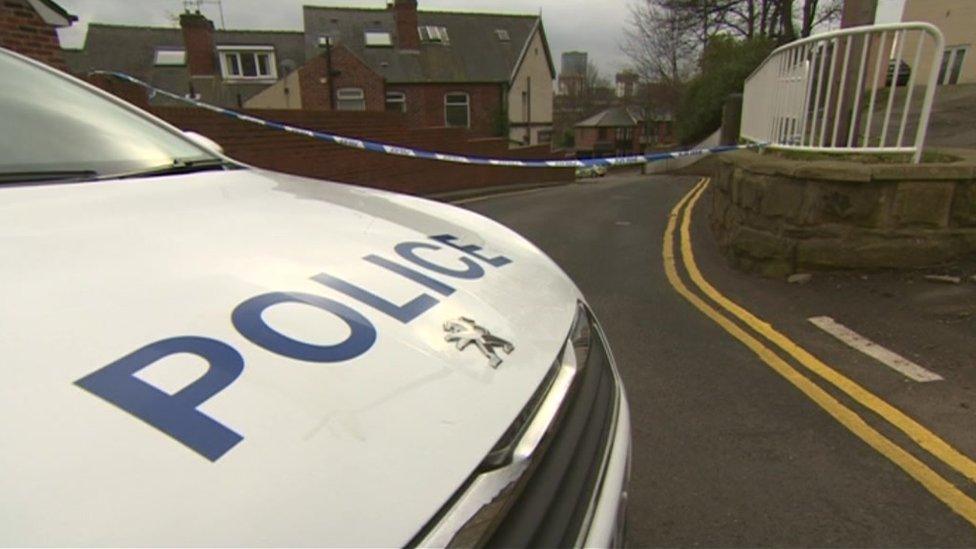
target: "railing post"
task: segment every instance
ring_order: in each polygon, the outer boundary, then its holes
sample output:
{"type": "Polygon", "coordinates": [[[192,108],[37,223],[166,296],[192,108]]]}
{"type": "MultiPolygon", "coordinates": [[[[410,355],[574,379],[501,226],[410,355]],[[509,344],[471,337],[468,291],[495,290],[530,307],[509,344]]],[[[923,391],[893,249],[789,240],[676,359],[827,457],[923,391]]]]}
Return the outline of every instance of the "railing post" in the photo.
{"type": "MultiPolygon", "coordinates": [[[[921,162],[922,154],[935,93],[938,82],[937,82],[940,64],[934,61],[931,65],[929,77],[927,84],[914,145],[915,149],[912,162],[917,164],[921,162]]],[[[934,47],[936,54],[934,60],[940,58],[945,47],[945,39],[941,32],[935,29],[935,34],[930,33],[935,41],[934,47]]]]}

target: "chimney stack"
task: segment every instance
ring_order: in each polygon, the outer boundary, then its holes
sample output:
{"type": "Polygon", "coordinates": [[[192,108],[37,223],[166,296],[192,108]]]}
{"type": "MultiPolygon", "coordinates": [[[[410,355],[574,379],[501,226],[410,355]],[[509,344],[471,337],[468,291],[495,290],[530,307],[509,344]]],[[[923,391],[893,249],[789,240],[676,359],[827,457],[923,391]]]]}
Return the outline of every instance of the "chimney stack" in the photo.
{"type": "Polygon", "coordinates": [[[417,0],[393,0],[392,8],[394,12],[394,18],[396,23],[397,47],[402,50],[420,50],[420,41],[418,29],[418,17],[417,10],[418,4],[417,0]]]}
{"type": "Polygon", "coordinates": [[[213,39],[214,24],[199,12],[194,13],[186,12],[181,14],[179,20],[182,31],[184,44],[186,51],[186,60],[189,73],[191,77],[198,76],[214,76],[216,72],[214,38],[213,39]]]}

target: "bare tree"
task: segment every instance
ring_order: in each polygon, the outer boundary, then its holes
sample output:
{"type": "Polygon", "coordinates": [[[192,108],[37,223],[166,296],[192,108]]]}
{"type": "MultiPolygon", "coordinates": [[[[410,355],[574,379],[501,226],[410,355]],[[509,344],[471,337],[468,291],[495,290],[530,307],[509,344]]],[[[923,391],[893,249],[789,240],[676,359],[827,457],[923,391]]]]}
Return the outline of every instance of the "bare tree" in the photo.
{"type": "Polygon", "coordinates": [[[630,59],[634,68],[643,80],[662,83],[672,86],[678,86],[687,79],[693,70],[698,51],[698,42],[688,33],[686,17],[679,10],[665,2],[641,1],[630,6],[630,20],[625,32],[625,39],[621,47],[623,51],[630,59]]]}
{"type": "Polygon", "coordinates": [[[652,6],[669,12],[685,37],[694,37],[702,47],[715,33],[728,32],[743,38],[770,37],[785,43],[809,35],[818,27],[839,18],[842,0],[639,0],[635,11],[646,11],[652,6]]]}

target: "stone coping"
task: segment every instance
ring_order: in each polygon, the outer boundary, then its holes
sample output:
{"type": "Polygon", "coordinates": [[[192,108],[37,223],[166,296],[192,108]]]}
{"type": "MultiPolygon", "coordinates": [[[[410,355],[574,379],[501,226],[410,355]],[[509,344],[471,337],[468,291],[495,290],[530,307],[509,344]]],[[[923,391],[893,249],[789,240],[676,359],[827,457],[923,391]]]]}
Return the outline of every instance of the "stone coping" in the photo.
{"type": "Polygon", "coordinates": [[[755,174],[784,176],[796,178],[856,183],[875,181],[935,181],[976,179],[976,150],[968,149],[939,149],[935,152],[947,154],[961,158],[957,161],[948,163],[898,164],[870,164],[830,160],[797,160],[784,158],[770,154],[763,154],[751,151],[737,151],[716,155],[723,163],[747,170],[755,174]]]}

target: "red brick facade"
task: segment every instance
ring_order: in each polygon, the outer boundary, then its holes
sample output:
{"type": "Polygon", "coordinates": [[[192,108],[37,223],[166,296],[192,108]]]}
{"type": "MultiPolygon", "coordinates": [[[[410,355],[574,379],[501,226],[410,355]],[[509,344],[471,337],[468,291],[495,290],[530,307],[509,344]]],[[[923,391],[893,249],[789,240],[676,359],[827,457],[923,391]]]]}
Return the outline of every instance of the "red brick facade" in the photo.
{"type": "Polygon", "coordinates": [[[0,0],[0,46],[28,56],[48,64],[62,70],[67,70],[57,34],[55,28],[47,24],[34,10],[26,0],[0,0]]]}
{"type": "Polygon", "coordinates": [[[586,157],[595,155],[600,156],[611,154],[617,155],[638,154],[642,152],[640,141],[641,133],[643,129],[642,125],[628,127],[575,127],[575,148],[580,156],[586,157]]]}
{"type": "MultiPolygon", "coordinates": [[[[403,92],[406,98],[406,119],[409,126],[418,128],[445,127],[445,96],[450,93],[467,93],[469,98],[469,118],[471,135],[478,137],[498,136],[503,108],[503,85],[490,83],[480,84],[439,84],[433,83],[411,84],[387,84],[382,76],[376,73],[357,56],[340,44],[332,47],[332,58],[333,70],[340,73],[335,79],[335,89],[358,88],[364,91],[366,111],[385,111],[386,92],[403,92]]],[[[324,55],[319,55],[300,68],[299,77],[303,109],[314,110],[330,110],[329,87],[326,78],[327,69],[324,55]]]]}
{"type": "Polygon", "coordinates": [[[472,135],[484,137],[499,135],[500,121],[503,114],[503,85],[488,83],[484,84],[387,84],[387,91],[403,92],[406,97],[407,122],[413,127],[442,127],[446,125],[445,116],[445,96],[450,93],[467,93],[469,97],[470,128],[472,135]]]}
{"type": "MultiPolygon", "coordinates": [[[[367,111],[385,111],[385,90],[384,79],[370,68],[359,58],[340,44],[332,47],[332,58],[333,70],[341,72],[335,79],[335,89],[338,90],[349,87],[363,89],[367,111]]],[[[308,61],[300,70],[299,77],[303,109],[316,110],[330,110],[330,87],[326,79],[327,71],[326,60],[322,54],[308,61]]]]}

